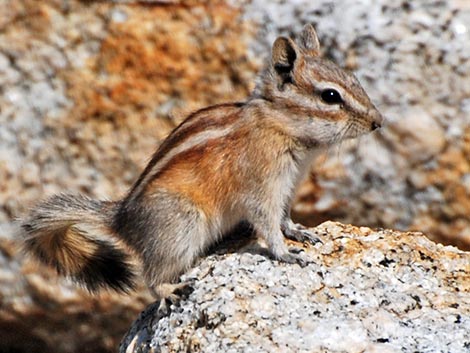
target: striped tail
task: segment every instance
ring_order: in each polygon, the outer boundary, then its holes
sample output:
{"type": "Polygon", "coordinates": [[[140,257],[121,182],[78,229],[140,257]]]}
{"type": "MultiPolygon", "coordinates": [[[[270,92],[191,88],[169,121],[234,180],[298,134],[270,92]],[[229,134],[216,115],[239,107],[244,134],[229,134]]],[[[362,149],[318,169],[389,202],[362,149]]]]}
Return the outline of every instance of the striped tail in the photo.
{"type": "Polygon", "coordinates": [[[129,254],[124,245],[115,232],[110,227],[115,211],[116,203],[94,200],[84,196],[59,194],[39,204],[21,224],[22,234],[24,238],[24,248],[41,262],[56,269],[59,274],[66,276],[83,285],[92,293],[104,288],[112,289],[119,292],[127,292],[134,288],[134,273],[129,254]]]}

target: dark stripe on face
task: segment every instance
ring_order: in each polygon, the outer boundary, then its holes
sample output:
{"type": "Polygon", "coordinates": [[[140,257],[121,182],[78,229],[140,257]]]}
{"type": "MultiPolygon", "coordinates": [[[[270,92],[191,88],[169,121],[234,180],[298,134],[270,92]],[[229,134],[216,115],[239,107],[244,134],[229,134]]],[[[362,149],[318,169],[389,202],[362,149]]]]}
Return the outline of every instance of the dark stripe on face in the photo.
{"type": "Polygon", "coordinates": [[[346,103],[343,107],[343,108],[349,115],[352,119],[353,120],[357,120],[361,119],[362,116],[363,118],[363,114],[360,113],[356,110],[350,105],[346,103]]]}
{"type": "MultiPolygon", "coordinates": [[[[370,99],[355,76],[351,73],[343,70],[337,65],[331,61],[320,58],[312,58],[308,60],[307,59],[308,65],[306,65],[309,77],[318,82],[330,82],[342,88],[344,92],[348,92],[350,96],[362,105],[366,107],[370,105],[370,99]]],[[[305,72],[303,71],[299,73],[298,81],[307,83],[310,82],[304,78],[305,72]]]]}
{"type": "Polygon", "coordinates": [[[299,106],[296,102],[292,102],[286,101],[284,107],[286,109],[290,109],[293,118],[296,115],[302,116],[302,119],[313,118],[334,121],[342,119],[344,116],[344,112],[342,112],[342,109],[327,111],[320,109],[316,109],[306,106],[299,106]]]}

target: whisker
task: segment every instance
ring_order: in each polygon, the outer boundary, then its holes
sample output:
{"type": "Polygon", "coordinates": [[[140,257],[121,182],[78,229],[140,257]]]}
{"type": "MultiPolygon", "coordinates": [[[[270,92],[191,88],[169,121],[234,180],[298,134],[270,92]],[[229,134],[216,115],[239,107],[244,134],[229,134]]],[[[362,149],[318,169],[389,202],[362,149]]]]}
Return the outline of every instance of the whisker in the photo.
{"type": "Polygon", "coordinates": [[[339,159],[342,145],[344,140],[344,135],[345,137],[347,133],[350,128],[351,124],[349,123],[337,131],[334,135],[332,139],[332,146],[335,146],[336,153],[334,154],[337,159],[339,159]]]}
{"type": "Polygon", "coordinates": [[[348,133],[354,125],[354,122],[349,122],[341,131],[341,136],[339,138],[340,143],[342,143],[345,139],[348,133]]]}
{"type": "MultiPolygon", "coordinates": [[[[354,125],[354,124],[355,123],[351,122],[347,124],[345,129],[344,130],[343,134],[342,134],[339,146],[342,147],[343,144],[348,133],[354,125]]],[[[342,148],[338,149],[338,158],[340,157],[339,153],[343,150],[341,149],[342,148]]]]}

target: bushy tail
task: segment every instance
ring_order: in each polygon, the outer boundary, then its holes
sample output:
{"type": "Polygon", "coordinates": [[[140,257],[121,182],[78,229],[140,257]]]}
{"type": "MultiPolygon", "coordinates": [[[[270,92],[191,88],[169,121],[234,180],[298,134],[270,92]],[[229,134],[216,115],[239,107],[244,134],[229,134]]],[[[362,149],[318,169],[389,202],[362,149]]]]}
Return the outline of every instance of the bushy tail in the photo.
{"type": "Polygon", "coordinates": [[[134,274],[129,255],[123,243],[110,227],[116,207],[115,203],[94,200],[84,196],[59,194],[43,202],[31,211],[29,217],[22,221],[21,226],[24,238],[26,251],[32,254],[44,264],[54,267],[59,274],[67,276],[85,286],[89,291],[93,292],[105,287],[126,292],[134,287],[134,274]]]}

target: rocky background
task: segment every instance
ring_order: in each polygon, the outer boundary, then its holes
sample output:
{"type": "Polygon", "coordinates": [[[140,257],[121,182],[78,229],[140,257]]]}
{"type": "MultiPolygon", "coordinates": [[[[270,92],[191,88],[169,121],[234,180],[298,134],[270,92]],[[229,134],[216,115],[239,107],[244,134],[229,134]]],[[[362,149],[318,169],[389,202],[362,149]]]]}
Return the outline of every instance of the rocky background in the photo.
{"type": "Polygon", "coordinates": [[[423,231],[435,241],[470,249],[470,31],[470,4],[467,0],[392,1],[383,0],[211,1],[184,1],[2,0],[0,4],[0,197],[0,352],[12,350],[75,352],[112,350],[137,313],[150,299],[145,290],[130,297],[105,295],[94,299],[47,271],[25,260],[18,250],[14,220],[40,199],[60,191],[81,192],[99,198],[119,198],[134,181],[159,142],[190,111],[215,103],[244,99],[253,88],[256,75],[269,51],[269,46],[277,35],[297,33],[305,23],[313,23],[317,29],[325,56],[354,71],[388,122],[379,134],[343,144],[320,157],[312,169],[309,180],[301,189],[294,211],[297,219],[312,225],[329,218],[361,225],[423,231]]]}

